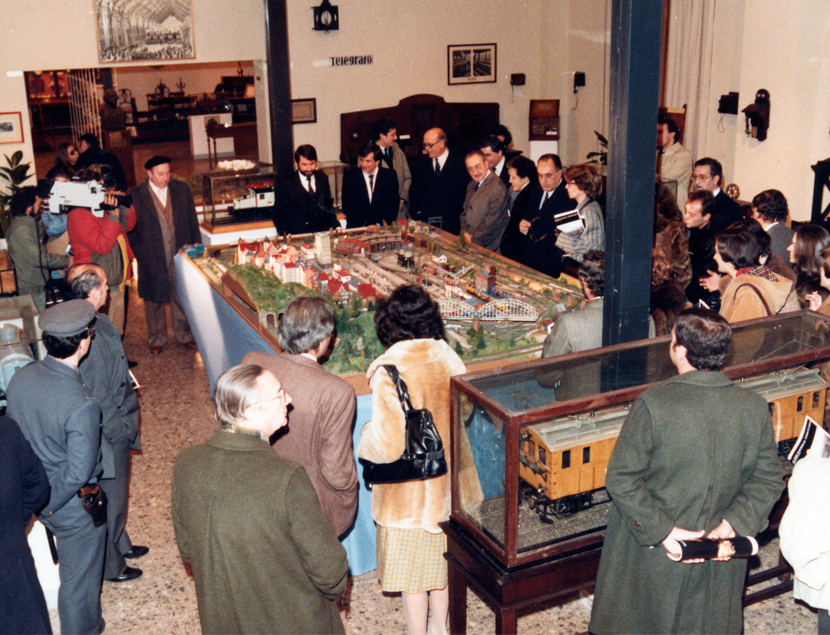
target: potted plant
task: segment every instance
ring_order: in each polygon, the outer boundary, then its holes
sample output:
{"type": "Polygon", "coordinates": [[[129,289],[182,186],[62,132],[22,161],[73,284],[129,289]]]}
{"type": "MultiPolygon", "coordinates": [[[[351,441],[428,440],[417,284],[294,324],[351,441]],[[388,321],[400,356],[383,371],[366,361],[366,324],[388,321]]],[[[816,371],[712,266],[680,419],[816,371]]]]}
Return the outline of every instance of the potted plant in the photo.
{"type": "Polygon", "coordinates": [[[11,222],[10,201],[14,194],[20,189],[20,185],[33,176],[29,171],[31,163],[22,163],[23,151],[17,150],[11,157],[4,155],[8,166],[0,167],[0,178],[7,183],[0,182],[0,236],[5,237],[6,233],[11,222]]]}
{"type": "MultiPolygon", "coordinates": [[[[597,151],[589,152],[586,156],[588,163],[595,163],[601,166],[607,166],[607,161],[608,141],[605,136],[595,130],[594,132],[598,140],[601,150],[597,151]]],[[[600,171],[604,172],[603,168],[600,167],[600,171]]]]}

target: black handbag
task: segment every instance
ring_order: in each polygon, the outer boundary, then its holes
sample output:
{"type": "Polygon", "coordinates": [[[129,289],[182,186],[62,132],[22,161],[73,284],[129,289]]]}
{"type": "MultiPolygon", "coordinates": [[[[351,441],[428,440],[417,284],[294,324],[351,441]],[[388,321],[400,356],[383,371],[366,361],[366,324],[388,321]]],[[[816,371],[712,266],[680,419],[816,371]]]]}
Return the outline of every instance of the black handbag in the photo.
{"type": "Polygon", "coordinates": [[[442,441],[434,424],[430,411],[426,409],[413,410],[407,387],[394,365],[383,365],[396,387],[405,417],[406,431],[406,440],[405,451],[399,459],[391,463],[379,464],[362,459],[364,480],[367,484],[382,483],[394,483],[429,479],[443,475],[448,471],[442,441]]]}

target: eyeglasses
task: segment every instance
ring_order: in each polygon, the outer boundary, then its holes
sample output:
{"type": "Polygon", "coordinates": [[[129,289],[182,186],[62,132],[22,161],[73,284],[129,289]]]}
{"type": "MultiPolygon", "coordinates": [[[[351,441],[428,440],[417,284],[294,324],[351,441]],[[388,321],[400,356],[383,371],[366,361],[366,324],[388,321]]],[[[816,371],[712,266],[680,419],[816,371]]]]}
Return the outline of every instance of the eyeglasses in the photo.
{"type": "Polygon", "coordinates": [[[258,406],[262,404],[268,403],[272,401],[281,400],[286,398],[286,391],[282,386],[279,391],[273,397],[263,400],[251,405],[258,406]]]}
{"type": "Polygon", "coordinates": [[[422,145],[423,149],[430,150],[435,146],[442,142],[440,141],[433,143],[425,143],[427,142],[422,143],[422,145]]]}

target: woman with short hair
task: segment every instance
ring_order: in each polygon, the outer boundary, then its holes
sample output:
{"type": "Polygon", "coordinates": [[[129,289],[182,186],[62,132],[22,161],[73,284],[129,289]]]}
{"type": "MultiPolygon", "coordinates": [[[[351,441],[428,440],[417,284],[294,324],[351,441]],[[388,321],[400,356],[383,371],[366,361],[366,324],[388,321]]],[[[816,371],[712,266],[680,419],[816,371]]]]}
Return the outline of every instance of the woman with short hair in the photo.
{"type": "Polygon", "coordinates": [[[715,243],[715,260],[721,273],[731,276],[731,280],[721,295],[720,314],[730,323],[773,315],[798,310],[799,306],[793,283],[785,278],[777,276],[767,266],[759,264],[761,250],[755,237],[747,231],[728,229],[717,236],[715,243]]]}
{"type": "MultiPolygon", "coordinates": [[[[407,386],[413,409],[429,409],[444,446],[446,460],[450,469],[450,377],[467,372],[463,362],[446,342],[443,322],[437,305],[421,286],[400,286],[379,303],[374,320],[378,337],[386,350],[367,370],[373,397],[372,418],[362,429],[357,456],[375,463],[390,463],[399,459],[406,448],[404,412],[394,384],[384,365],[394,365],[407,386]]],[[[407,624],[411,634],[447,634],[448,601],[446,552],[446,538],[438,524],[450,518],[450,470],[445,474],[431,479],[372,485],[372,515],[377,525],[377,574],[384,592],[401,592],[407,624]]],[[[460,425],[460,464],[456,470],[462,506],[483,497],[465,429],[460,425]]]]}
{"type": "Polygon", "coordinates": [[[566,190],[570,198],[577,202],[576,212],[582,221],[582,228],[572,232],[561,232],[557,238],[556,245],[565,255],[562,261],[562,271],[576,277],[582,257],[589,249],[605,251],[604,221],[601,208],[596,199],[602,194],[602,179],[594,166],[585,164],[570,166],[565,172],[566,190]]]}

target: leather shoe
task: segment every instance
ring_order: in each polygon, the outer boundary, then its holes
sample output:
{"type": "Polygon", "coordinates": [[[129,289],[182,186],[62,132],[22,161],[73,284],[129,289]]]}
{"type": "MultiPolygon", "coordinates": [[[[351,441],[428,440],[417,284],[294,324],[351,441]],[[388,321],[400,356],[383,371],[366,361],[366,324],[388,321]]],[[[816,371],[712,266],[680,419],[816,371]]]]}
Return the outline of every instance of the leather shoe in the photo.
{"type": "Polygon", "coordinates": [[[189,349],[193,349],[194,350],[198,348],[196,342],[194,341],[189,341],[185,343],[182,345],[189,349]]]}
{"type": "Polygon", "coordinates": [[[123,582],[133,580],[138,578],[142,576],[143,572],[141,569],[131,567],[127,566],[121,574],[112,578],[106,579],[111,582],[123,582]]]}
{"type": "Polygon", "coordinates": [[[131,549],[127,552],[123,554],[123,557],[127,559],[132,559],[139,558],[145,555],[149,552],[149,547],[137,545],[133,545],[131,549]]]}
{"type": "Polygon", "coordinates": [[[162,348],[163,347],[154,345],[149,347],[150,354],[153,355],[157,355],[161,353],[162,352],[162,348]]]}

